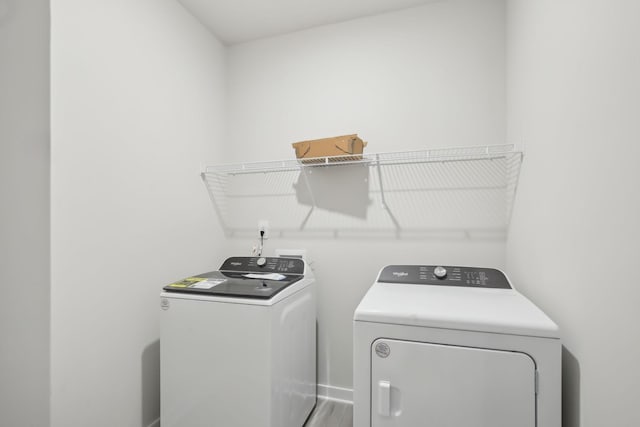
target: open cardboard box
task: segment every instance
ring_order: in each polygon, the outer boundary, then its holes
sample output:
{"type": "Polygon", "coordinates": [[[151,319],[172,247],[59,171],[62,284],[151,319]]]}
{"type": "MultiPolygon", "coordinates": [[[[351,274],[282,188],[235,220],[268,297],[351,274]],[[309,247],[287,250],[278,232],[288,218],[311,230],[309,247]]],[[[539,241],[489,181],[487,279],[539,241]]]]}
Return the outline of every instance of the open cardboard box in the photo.
{"type": "Polygon", "coordinates": [[[347,135],[321,139],[302,141],[291,144],[295,150],[297,158],[303,163],[311,164],[316,163],[324,163],[326,157],[331,162],[350,161],[362,159],[363,148],[368,144],[358,137],[356,133],[351,135],[347,135]]]}

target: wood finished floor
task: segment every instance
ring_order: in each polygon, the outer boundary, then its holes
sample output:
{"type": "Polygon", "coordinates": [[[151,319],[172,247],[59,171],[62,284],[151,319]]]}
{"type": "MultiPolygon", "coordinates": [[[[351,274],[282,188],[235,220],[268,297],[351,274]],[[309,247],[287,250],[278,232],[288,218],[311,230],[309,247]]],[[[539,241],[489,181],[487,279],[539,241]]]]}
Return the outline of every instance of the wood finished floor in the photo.
{"type": "Polygon", "coordinates": [[[310,417],[307,421],[304,427],[353,427],[353,405],[349,403],[345,402],[331,400],[318,398],[316,406],[310,417]]]}

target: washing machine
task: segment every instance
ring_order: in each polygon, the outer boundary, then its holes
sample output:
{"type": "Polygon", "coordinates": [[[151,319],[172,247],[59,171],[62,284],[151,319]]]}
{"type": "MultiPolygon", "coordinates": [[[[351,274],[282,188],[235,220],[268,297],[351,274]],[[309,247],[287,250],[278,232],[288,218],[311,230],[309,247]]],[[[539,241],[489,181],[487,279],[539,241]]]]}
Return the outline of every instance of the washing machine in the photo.
{"type": "Polygon", "coordinates": [[[301,427],[316,404],[316,294],[313,273],[302,259],[271,257],[233,257],[225,260],[219,270],[190,277],[164,287],[160,295],[161,423],[163,427],[301,427]]]}
{"type": "Polygon", "coordinates": [[[503,273],[494,269],[452,266],[392,265],[383,269],[354,312],[354,427],[413,427],[426,426],[449,427],[561,427],[561,341],[557,325],[529,300],[516,291],[503,273]]]}

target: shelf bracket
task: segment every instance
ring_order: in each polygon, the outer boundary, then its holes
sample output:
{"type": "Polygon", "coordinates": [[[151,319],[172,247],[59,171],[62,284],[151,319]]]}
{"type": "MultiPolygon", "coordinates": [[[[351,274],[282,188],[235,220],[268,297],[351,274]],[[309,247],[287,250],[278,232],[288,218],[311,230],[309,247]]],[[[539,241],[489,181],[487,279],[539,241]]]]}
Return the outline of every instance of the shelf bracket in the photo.
{"type": "Polygon", "coordinates": [[[394,225],[396,230],[396,235],[400,235],[399,234],[401,228],[399,223],[396,217],[394,216],[386,202],[384,189],[382,175],[382,171],[380,159],[379,154],[376,154],[376,165],[379,184],[381,197],[381,203],[384,210],[386,211],[394,225]]]}
{"type": "Polygon", "coordinates": [[[201,178],[206,188],[215,211],[218,216],[221,225],[226,235],[230,237],[233,233],[229,228],[225,222],[221,211],[216,201],[216,199],[213,193],[212,188],[208,181],[207,176],[205,172],[201,172],[201,178]]]}
{"type": "Polygon", "coordinates": [[[311,173],[310,168],[309,170],[303,165],[301,165],[300,169],[302,173],[305,184],[311,200],[312,206],[300,225],[299,229],[302,230],[306,227],[307,223],[311,216],[316,206],[316,201],[308,178],[306,173],[311,173]]]}

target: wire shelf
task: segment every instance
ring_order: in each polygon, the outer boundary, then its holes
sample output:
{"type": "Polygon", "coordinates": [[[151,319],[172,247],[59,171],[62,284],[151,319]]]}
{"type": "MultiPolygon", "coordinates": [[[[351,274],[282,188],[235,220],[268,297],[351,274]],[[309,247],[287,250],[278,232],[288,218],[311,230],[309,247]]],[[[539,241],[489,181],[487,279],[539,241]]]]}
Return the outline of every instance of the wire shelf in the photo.
{"type": "Polygon", "coordinates": [[[222,227],[228,236],[255,237],[258,220],[270,221],[270,233],[286,237],[306,236],[357,237],[375,236],[410,237],[441,235],[464,236],[477,235],[504,238],[509,223],[523,154],[512,145],[493,145],[410,151],[316,158],[312,159],[252,162],[207,166],[201,174],[222,227]]]}

